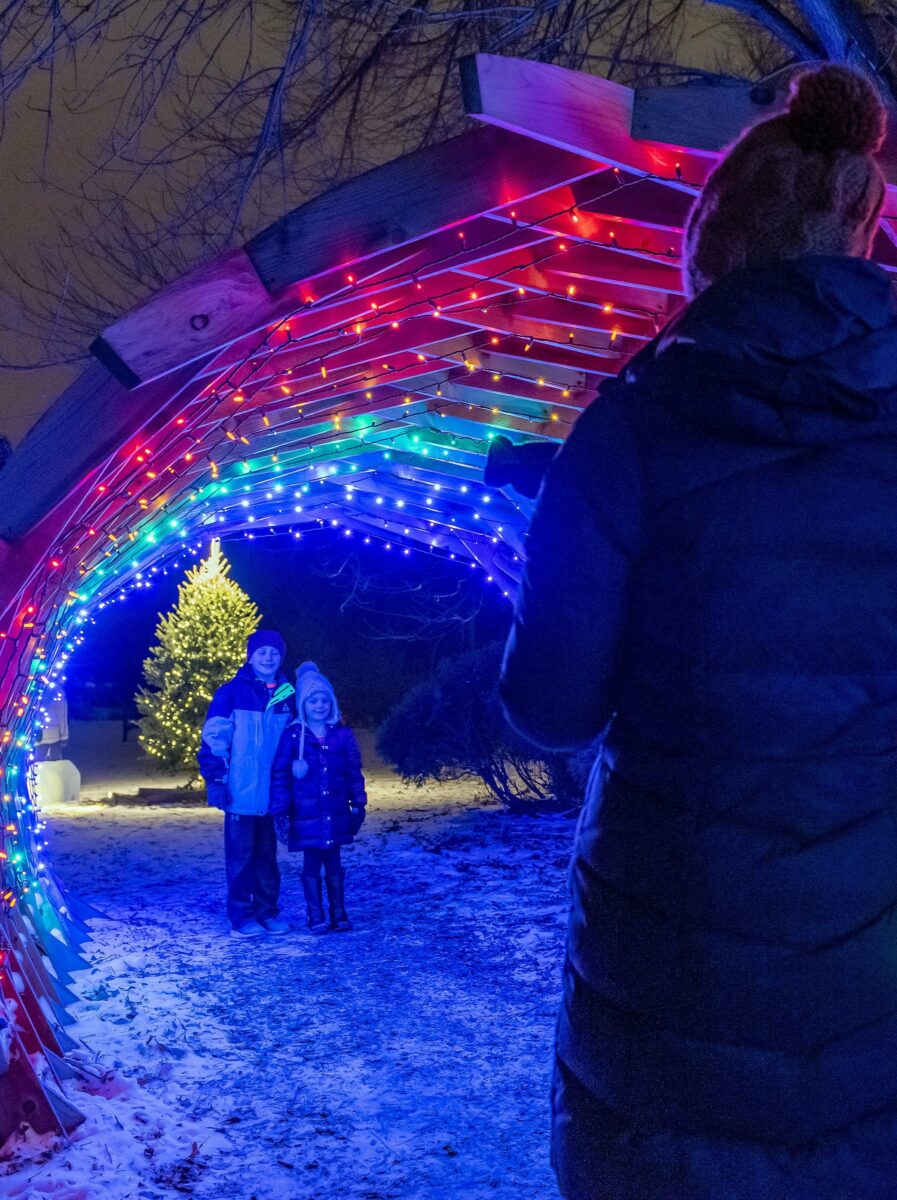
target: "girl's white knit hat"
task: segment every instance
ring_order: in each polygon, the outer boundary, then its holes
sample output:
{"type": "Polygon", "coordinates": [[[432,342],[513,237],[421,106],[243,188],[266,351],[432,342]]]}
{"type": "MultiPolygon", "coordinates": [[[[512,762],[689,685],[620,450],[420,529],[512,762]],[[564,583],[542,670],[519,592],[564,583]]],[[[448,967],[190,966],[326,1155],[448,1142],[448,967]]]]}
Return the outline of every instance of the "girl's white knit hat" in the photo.
{"type": "Polygon", "coordinates": [[[329,694],[331,703],[331,710],[327,719],[330,724],[338,723],[340,719],[340,713],[335,691],[331,683],[321,672],[316,663],[307,660],[296,669],[296,691],[297,719],[304,725],[306,721],[305,710],[305,703],[312,693],[319,690],[323,690],[329,694]]]}

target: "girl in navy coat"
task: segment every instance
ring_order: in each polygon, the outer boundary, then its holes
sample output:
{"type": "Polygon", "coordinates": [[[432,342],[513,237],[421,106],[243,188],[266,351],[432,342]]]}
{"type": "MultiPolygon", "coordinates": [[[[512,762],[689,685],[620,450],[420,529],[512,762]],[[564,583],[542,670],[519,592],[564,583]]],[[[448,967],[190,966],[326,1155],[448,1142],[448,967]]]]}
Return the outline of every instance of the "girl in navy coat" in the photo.
{"type": "Polygon", "coordinates": [[[272,802],[289,813],[282,821],[289,851],[304,851],[302,881],[310,931],[316,934],[352,929],[345,906],[341,847],[351,843],[365,819],[366,794],[360,752],[352,730],[340,724],[340,714],[333,686],[312,662],[305,663],[298,669],[296,680],[297,719],[284,731],[272,768],[272,802]],[[329,927],[324,915],[322,871],[326,880],[330,915],[329,927]]]}

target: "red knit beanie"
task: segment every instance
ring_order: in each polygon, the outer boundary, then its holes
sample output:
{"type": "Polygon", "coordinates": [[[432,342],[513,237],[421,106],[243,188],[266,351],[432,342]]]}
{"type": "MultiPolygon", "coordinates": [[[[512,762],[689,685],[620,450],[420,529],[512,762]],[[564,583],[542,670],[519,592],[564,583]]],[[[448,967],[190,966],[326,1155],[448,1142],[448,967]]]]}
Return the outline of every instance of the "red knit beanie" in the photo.
{"type": "Polygon", "coordinates": [[[726,152],[699,195],[687,221],[683,269],[686,292],[692,297],[735,269],[811,255],[843,255],[868,258],[885,194],[885,182],[874,156],[885,136],[885,110],[871,81],[848,67],[831,65],[801,74],[793,83],[787,111],[752,127],[726,152]]]}

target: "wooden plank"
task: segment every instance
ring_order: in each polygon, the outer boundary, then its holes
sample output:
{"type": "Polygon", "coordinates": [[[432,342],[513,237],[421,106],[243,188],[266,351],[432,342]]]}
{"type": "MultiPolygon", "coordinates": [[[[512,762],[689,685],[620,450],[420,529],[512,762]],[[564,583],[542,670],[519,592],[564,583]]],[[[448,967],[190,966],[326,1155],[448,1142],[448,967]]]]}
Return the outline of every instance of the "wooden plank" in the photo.
{"type": "Polygon", "coordinates": [[[145,421],[151,418],[192,378],[193,368],[186,368],[168,378],[130,391],[97,362],[93,364],[59,396],[26,436],[0,474],[0,539],[17,540],[49,513],[104,457],[118,448],[145,421]]]}
{"type": "Polygon", "coordinates": [[[565,294],[573,279],[579,280],[575,285],[579,299],[587,298],[603,307],[609,304],[613,310],[643,317],[663,324],[677,311],[680,304],[680,297],[669,292],[653,291],[629,285],[622,279],[611,282],[591,278],[582,274],[532,268],[519,268],[512,281],[525,287],[528,294],[532,292],[560,296],[565,294]]]}
{"type": "MultiPolygon", "coordinates": [[[[576,197],[579,210],[601,216],[618,218],[623,222],[660,230],[680,230],[684,228],[694,199],[688,194],[644,177],[635,185],[627,187],[625,182],[599,196],[584,183],[575,184],[571,189],[576,197]]],[[[626,181],[627,177],[621,173],[620,179],[626,181]]]]}
{"type": "Polygon", "coordinates": [[[621,302],[617,297],[625,297],[625,289],[616,284],[612,285],[577,276],[579,283],[571,283],[571,274],[521,267],[515,273],[513,282],[518,283],[524,290],[520,304],[531,306],[538,298],[548,298],[567,304],[574,302],[583,308],[594,311],[589,323],[596,329],[607,330],[615,329],[620,333],[630,333],[634,336],[646,336],[650,340],[659,330],[659,326],[666,323],[670,296],[666,293],[654,293],[632,289],[630,300],[621,302]],[[651,304],[638,305],[635,301],[637,295],[653,297],[651,304]]]}
{"type": "Polygon", "coordinates": [[[663,306],[668,304],[667,296],[684,294],[680,268],[676,262],[653,256],[643,258],[636,255],[625,255],[617,251],[583,242],[572,247],[564,257],[553,261],[551,270],[554,276],[567,278],[575,284],[582,280],[583,286],[589,281],[656,293],[663,306]]]}
{"type": "Polygon", "coordinates": [[[787,97],[787,81],[773,79],[767,84],[722,81],[635,89],[633,101],[631,132],[634,137],[650,141],[688,146],[696,150],[715,153],[737,138],[745,128],[784,109],[787,97]]]}
{"type": "Polygon", "coordinates": [[[590,156],[551,147],[535,148],[529,139],[496,129],[477,129],[432,147],[413,152],[335,188],[293,211],[251,240],[245,248],[265,286],[273,293],[301,279],[311,279],[337,265],[346,267],[378,251],[406,243],[479,214],[592,173],[599,167],[590,156]]]}
{"type": "MultiPolygon", "coordinates": [[[[688,192],[702,186],[718,155],[747,125],[781,110],[786,99],[789,74],[783,73],[768,84],[721,84],[713,88],[700,84],[632,90],[604,79],[544,63],[480,54],[461,60],[462,90],[467,113],[490,123],[581,154],[592,155],[615,167],[667,179],[668,185],[688,192]]],[[[879,159],[889,184],[885,215],[897,218],[897,128],[892,125],[879,159]]]]}
{"type": "MultiPolygon", "coordinates": [[[[400,308],[402,322],[409,320],[408,301],[419,302],[432,292],[438,294],[451,287],[452,271],[466,263],[476,261],[485,253],[494,252],[498,243],[507,248],[545,241],[546,234],[525,229],[498,231],[489,216],[465,221],[463,230],[447,229],[423,238],[409,247],[380,252],[348,271],[343,268],[332,270],[310,282],[290,289],[288,326],[292,337],[278,346],[278,359],[296,352],[297,340],[301,338],[302,351],[308,358],[325,351],[327,338],[339,339],[359,322],[368,330],[377,323],[369,304],[376,301],[381,325],[387,330],[392,318],[384,315],[400,308]],[[303,298],[313,300],[311,307],[303,307],[303,298]]],[[[252,354],[259,342],[258,331],[233,341],[211,360],[205,374],[217,376],[252,354]]],[[[433,309],[427,304],[426,312],[429,316],[433,309]]]]}
{"type": "Polygon", "coordinates": [[[600,376],[596,374],[591,383],[586,372],[581,366],[577,368],[552,363],[547,369],[527,354],[514,355],[482,348],[468,350],[461,356],[450,355],[473,376],[472,367],[490,374],[496,374],[508,377],[520,383],[538,385],[539,378],[556,388],[580,391],[590,386],[594,388],[600,376]]]}
{"type": "Polygon", "coordinates": [[[450,430],[461,436],[470,436],[485,440],[489,431],[493,433],[507,433],[514,432],[561,439],[566,433],[567,421],[540,421],[512,415],[502,415],[500,430],[495,427],[493,415],[484,407],[469,406],[465,403],[447,400],[441,401],[438,410],[430,409],[416,416],[415,423],[425,428],[443,432],[450,430]]]}
{"type": "MultiPolygon", "coordinates": [[[[681,231],[667,229],[661,232],[656,225],[643,225],[580,210],[574,223],[572,215],[535,219],[535,227],[566,244],[568,253],[579,246],[610,250],[616,254],[678,270],[681,257],[681,231]]],[[[532,254],[532,261],[562,263],[562,259],[546,250],[539,254],[532,254]]],[[[496,215],[494,219],[498,223],[507,222],[507,217],[496,215]]]]}
{"type": "Polygon", "coordinates": [[[626,360],[623,356],[610,357],[606,355],[591,357],[582,350],[570,350],[566,347],[527,341],[509,334],[503,335],[493,334],[483,346],[467,353],[486,364],[488,370],[488,359],[483,356],[497,353],[499,360],[518,364],[519,369],[544,375],[547,370],[554,373],[555,378],[573,379],[571,386],[577,386],[575,379],[589,377],[597,381],[609,374],[615,374],[626,360]]]}
{"type": "MultiPolygon", "coordinates": [[[[348,422],[352,417],[379,414],[385,398],[396,396],[400,404],[405,391],[396,390],[400,386],[412,393],[431,383],[436,387],[447,374],[460,371],[454,360],[428,355],[422,363],[416,356],[378,376],[366,371],[340,381],[335,389],[316,387],[304,392],[298,389],[288,397],[282,396],[278,384],[267,399],[264,389],[254,393],[256,405],[241,421],[241,432],[250,437],[281,438],[292,423],[282,419],[285,413],[296,412],[295,425],[309,431],[316,425],[330,430],[336,417],[348,422]],[[263,412],[274,425],[264,427],[263,412]]],[[[221,413],[211,413],[197,429],[215,431],[222,423],[221,413]]],[[[471,343],[470,335],[453,344],[453,350],[471,343]]],[[[345,432],[351,432],[351,427],[347,424],[345,432]]]]}
{"type": "MultiPolygon", "coordinates": [[[[371,381],[382,382],[388,367],[403,365],[409,353],[424,354],[426,358],[443,357],[446,350],[454,350],[458,345],[470,346],[477,340],[468,328],[448,319],[435,318],[428,313],[403,322],[399,330],[393,330],[387,324],[348,346],[336,342],[326,361],[326,381],[322,378],[320,354],[316,352],[281,352],[264,374],[259,373],[241,394],[254,398],[265,389],[276,385],[276,389],[289,388],[289,394],[281,391],[280,400],[290,402],[310,392],[323,394],[338,392],[346,372],[359,369],[371,381]]],[[[222,411],[233,411],[226,398],[221,408],[203,420],[203,424],[220,417],[222,411]]]]}
{"type": "Polygon", "coordinates": [[[614,338],[631,338],[645,342],[652,340],[659,331],[658,324],[654,319],[644,316],[629,316],[617,309],[610,309],[598,299],[589,299],[583,293],[587,290],[580,285],[575,297],[560,299],[550,295],[531,294],[505,306],[505,311],[509,310],[531,321],[544,322],[587,332],[612,334],[614,338]]]}
{"type": "MultiPolygon", "coordinates": [[[[468,306],[471,283],[461,272],[445,269],[428,277],[422,274],[416,283],[406,278],[382,291],[350,293],[332,302],[321,302],[308,310],[293,314],[288,322],[290,334],[274,348],[277,354],[269,359],[278,371],[289,366],[291,357],[298,354],[310,359],[332,351],[332,343],[344,339],[350,345],[357,339],[356,327],[360,326],[366,340],[374,330],[388,333],[395,321],[402,328],[409,322],[433,316],[437,307],[443,314],[440,320],[449,320],[445,314],[460,306],[468,306]],[[378,305],[375,311],[372,307],[372,301],[378,305]]],[[[228,351],[215,357],[204,374],[211,379],[251,356],[258,340],[240,338],[228,351]]],[[[489,289],[499,295],[506,287],[500,284],[489,289]]],[[[266,357],[270,352],[265,350],[258,357],[266,357]]],[[[245,384],[251,393],[252,382],[245,384]]],[[[245,382],[239,375],[236,381],[245,382]]]]}
{"type": "MultiPolygon", "coordinates": [[[[634,137],[648,142],[685,146],[704,154],[717,154],[736,139],[748,126],[784,110],[793,70],[787,69],[768,81],[760,83],[751,82],[708,84],[701,83],[636,89],[633,100],[631,131],[634,137]]],[[[897,217],[897,129],[892,121],[879,160],[889,185],[884,215],[897,217]]]]}
{"type": "MultiPolygon", "coordinates": [[[[254,354],[268,329],[293,330],[293,338],[283,337],[284,345],[301,336],[306,348],[312,344],[311,330],[322,330],[321,342],[330,333],[339,335],[341,326],[369,317],[367,298],[390,293],[407,286],[407,279],[423,261],[420,251],[429,244],[424,242],[410,253],[397,249],[392,253],[384,253],[356,268],[354,285],[350,284],[344,268],[333,269],[316,280],[314,289],[298,283],[276,299],[268,297],[243,249],[223,257],[192,273],[196,278],[195,296],[197,303],[223,296],[226,304],[228,294],[228,280],[235,285],[244,274],[248,285],[241,294],[240,304],[249,324],[239,328],[240,312],[232,307],[230,323],[223,322],[221,339],[209,336],[210,348],[219,352],[208,360],[206,374],[218,375],[254,354]],[[209,273],[220,276],[214,283],[217,291],[212,290],[204,278],[209,273]],[[235,262],[236,272],[229,275],[235,262]]],[[[159,293],[152,303],[164,318],[170,297],[181,285],[176,285],[159,293]]],[[[146,330],[151,334],[153,324],[149,322],[146,330]]]]}
{"type": "MultiPolygon", "coordinates": [[[[586,212],[580,217],[575,233],[568,233],[569,219],[547,221],[539,224],[539,228],[552,237],[564,240],[568,251],[580,246],[609,250],[620,256],[651,263],[659,263],[679,270],[681,259],[681,233],[669,231],[661,242],[655,235],[655,230],[650,227],[623,225],[586,212]],[[632,235],[633,230],[640,235],[637,240],[632,235]]],[[[532,257],[534,262],[562,264],[559,256],[546,254],[532,257]]],[[[623,283],[622,272],[627,269],[621,265],[618,277],[623,283]]]]}
{"type": "Polygon", "coordinates": [[[691,192],[702,185],[714,159],[687,149],[634,138],[631,129],[634,95],[631,89],[599,77],[540,62],[478,53],[461,61],[462,89],[465,111],[481,120],[576,153],[595,157],[611,166],[672,181],[670,185],[691,192]]]}
{"type": "Polygon", "coordinates": [[[175,368],[192,362],[244,335],[277,319],[284,312],[284,303],[274,301],[260,280],[251,260],[244,250],[239,249],[201,266],[183,276],[105,330],[92,346],[92,351],[122,383],[129,387],[147,382],[175,368]]]}
{"type": "Polygon", "coordinates": [[[446,381],[442,386],[443,396],[449,400],[457,400],[467,404],[477,406],[493,415],[523,417],[543,424],[552,420],[551,413],[557,410],[558,414],[568,409],[578,414],[594,396],[594,389],[588,392],[570,392],[569,397],[564,397],[561,390],[554,386],[539,387],[536,383],[517,382],[504,375],[499,381],[492,381],[488,375],[482,373],[446,381]]]}
{"type": "MultiPolygon", "coordinates": [[[[802,66],[787,68],[766,81],[711,81],[668,86],[637,88],[634,95],[631,130],[634,137],[653,142],[681,145],[710,154],[718,153],[737,138],[744,130],[757,122],[778,114],[786,108],[791,81],[802,66]]],[[[897,131],[891,126],[880,156],[881,165],[890,183],[897,180],[897,131]]]]}
{"type": "MultiPolygon", "coordinates": [[[[562,347],[568,350],[584,350],[590,357],[601,356],[608,360],[607,375],[616,375],[629,356],[621,353],[624,347],[611,346],[609,334],[600,334],[592,330],[576,330],[565,324],[560,325],[542,321],[530,320],[523,313],[523,309],[493,306],[486,315],[478,317],[472,328],[489,330],[498,335],[507,334],[526,342],[551,343],[551,350],[562,347]]],[[[543,357],[547,352],[544,344],[541,349],[543,357]]]]}

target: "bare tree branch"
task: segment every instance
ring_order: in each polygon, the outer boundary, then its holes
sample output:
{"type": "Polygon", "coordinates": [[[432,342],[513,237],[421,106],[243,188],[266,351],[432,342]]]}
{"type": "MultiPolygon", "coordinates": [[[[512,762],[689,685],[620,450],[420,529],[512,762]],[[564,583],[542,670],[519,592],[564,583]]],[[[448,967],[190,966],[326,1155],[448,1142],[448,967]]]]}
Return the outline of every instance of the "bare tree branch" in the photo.
{"type": "Polygon", "coordinates": [[[822,45],[803,31],[768,0],[709,0],[714,5],[730,8],[755,21],[769,32],[799,60],[806,61],[818,60],[826,56],[822,45]]]}
{"type": "Polygon", "coordinates": [[[894,71],[897,12],[894,0],[873,7],[870,0],[630,0],[278,0],[172,0],[161,6],[141,0],[0,0],[0,122],[21,114],[34,94],[47,97],[42,145],[22,174],[33,173],[51,199],[56,236],[41,240],[36,253],[18,244],[0,246],[7,268],[0,302],[23,317],[0,338],[0,361],[21,366],[76,358],[102,327],[198,261],[243,240],[285,211],[358,172],[458,132],[465,125],[457,84],[458,57],[474,51],[520,55],[608,76],[633,85],[696,78],[760,78],[792,62],[831,58],[853,62],[875,76],[884,95],[897,97],[894,71]],[[62,138],[79,148],[81,170],[59,171],[62,138]],[[715,25],[713,10],[736,14],[715,25]]]}

